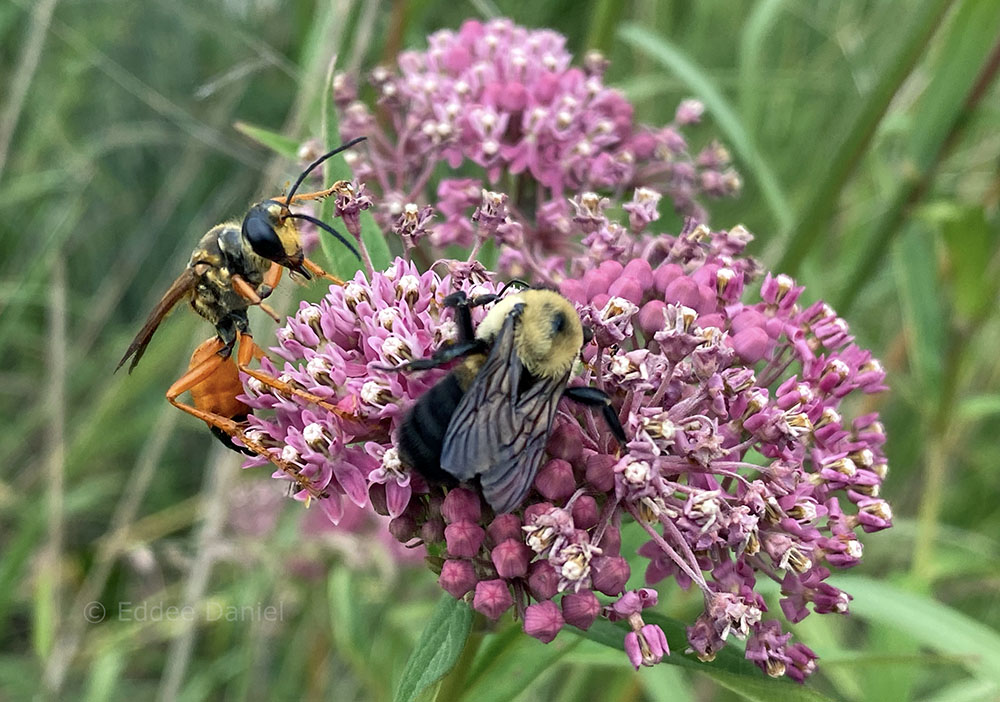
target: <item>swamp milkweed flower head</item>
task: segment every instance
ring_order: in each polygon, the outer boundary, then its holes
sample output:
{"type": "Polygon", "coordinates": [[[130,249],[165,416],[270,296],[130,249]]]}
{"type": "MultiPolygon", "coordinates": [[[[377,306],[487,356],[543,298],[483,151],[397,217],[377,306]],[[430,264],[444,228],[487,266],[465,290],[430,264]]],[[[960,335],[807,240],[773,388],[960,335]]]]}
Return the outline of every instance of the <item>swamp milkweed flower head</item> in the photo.
{"type": "MultiPolygon", "coordinates": [[[[887,470],[883,429],[875,414],[846,419],[841,405],[845,397],[884,390],[882,366],[851,337],[847,324],[825,303],[799,304],[803,289],[787,276],[766,274],[742,252],[751,235],[741,227],[719,232],[691,222],[678,235],[635,233],[595,209],[587,226],[595,232],[616,231],[617,239],[604,258],[591,246],[565,264],[577,277],[551,272],[544,282],[557,284],[595,333],[574,381],[600,386],[610,393],[630,441],[620,448],[591,411],[562,404],[548,441],[546,455],[527,500],[512,513],[495,515],[472,486],[443,490],[402,464],[393,441],[406,409],[449,371],[393,372],[382,368],[429,356],[458,333],[443,298],[457,288],[474,295],[497,292],[502,284],[471,262],[445,262],[426,271],[400,257],[388,268],[334,287],[319,304],[304,303],[277,335],[281,368],[264,359],[264,369],[324,399],[334,412],[248,380],[247,397],[256,439],[295,465],[329,496],[314,501],[336,523],[348,501],[390,516],[389,532],[402,543],[425,545],[442,588],[494,620],[513,608],[530,635],[549,642],[564,625],[587,629],[599,615],[629,623],[625,651],[634,665],[653,664],[670,650],[661,630],[643,621],[642,608],[655,601],[655,590],[627,590],[631,567],[621,552],[621,528],[641,529],[648,539],[638,552],[646,561],[644,581],[651,588],[668,579],[703,593],[705,610],[688,628],[688,651],[710,661],[730,636],[747,640],[747,656],[768,673],[802,680],[815,668],[815,654],[783,633],[755,586],[762,577],[781,583],[783,617],[795,623],[811,613],[847,613],[850,596],[826,582],[832,570],[855,566],[863,554],[858,534],[891,526],[891,510],[878,491],[887,470]],[[760,301],[744,302],[751,288],[760,301]]],[[[486,311],[476,307],[472,315],[477,324],[486,311]]]]}
{"type": "MultiPolygon", "coordinates": [[[[770,675],[802,680],[815,670],[815,653],[783,631],[781,619],[796,623],[812,613],[847,613],[851,596],[827,582],[832,571],[857,565],[863,553],[858,534],[891,527],[892,511],[878,493],[887,470],[884,429],[874,413],[849,418],[846,399],[884,390],[884,371],[870,353],[856,344],[847,324],[827,304],[802,302],[803,288],[786,275],[767,273],[744,251],[752,236],[741,226],[718,231],[690,217],[678,233],[656,231],[664,195],[683,211],[701,212],[693,197],[715,178],[734,178],[719,146],[690,159],[677,128],[701,115],[699,103],[682,102],[675,125],[659,130],[634,125],[627,101],[601,84],[602,60],[589,56],[583,69],[572,68],[560,36],[499,20],[432,35],[428,51],[403,55],[398,75],[379,69],[372,74],[395,134],[383,133],[345,75],[335,81],[344,139],[367,133],[367,145],[346,153],[357,178],[337,203],[337,213],[359,244],[368,268],[315,304],[304,302],[277,335],[277,363],[263,358],[262,369],[324,400],[319,405],[248,379],[245,392],[254,439],[298,468],[325,497],[296,493],[338,523],[349,503],[390,517],[389,534],[406,545],[423,545],[442,588],[493,620],[513,611],[529,635],[550,642],[565,626],[587,629],[600,617],[625,623],[623,649],[634,666],[652,665],[679,649],[710,661],[730,637],[746,640],[746,657],[770,675]],[[449,371],[396,372],[383,369],[425,357],[457,337],[457,326],[444,298],[459,289],[471,296],[500,292],[504,280],[476,259],[484,242],[494,244],[500,272],[561,291],[593,332],[571,381],[608,391],[629,440],[621,447],[592,410],[561,402],[531,492],[512,513],[495,514],[472,485],[447,489],[431,484],[401,461],[394,439],[409,407],[449,371]],[[667,641],[663,631],[642,617],[670,581],[701,593],[705,608],[687,629],[687,642],[667,641]],[[368,207],[401,255],[383,270],[374,270],[358,233],[360,211],[368,207]],[[482,176],[430,185],[435,164],[475,163],[482,176]],[[762,578],[780,583],[780,611],[770,612],[757,587],[762,578]],[[465,260],[435,260],[440,245],[456,242],[472,246],[465,260]],[[637,554],[622,553],[622,529],[637,531],[645,539],[637,554]],[[488,190],[487,181],[515,173],[515,191],[488,190]],[[630,559],[643,558],[645,587],[635,588],[630,559]],[[581,167],[582,143],[594,147],[581,167]]],[[[477,306],[471,313],[477,325],[488,310],[477,306]]],[[[271,465],[259,457],[247,465],[271,465]]]]}
{"type": "Polygon", "coordinates": [[[530,30],[503,18],[483,23],[468,20],[457,31],[443,30],[429,36],[427,50],[403,52],[396,68],[378,67],[367,78],[387,119],[379,119],[359,97],[355,79],[349,75],[338,75],[333,86],[344,139],[369,135],[370,149],[345,154],[357,177],[367,182],[382,202],[375,216],[384,230],[390,229],[408,206],[418,212],[434,200],[442,220],[429,234],[434,245],[472,244],[473,231],[467,214],[479,204],[481,191],[509,174],[523,184],[509,194],[518,195],[519,218],[525,241],[541,252],[559,252],[574,232],[567,195],[583,190],[620,191],[647,184],[666,196],[680,213],[704,219],[701,197],[733,195],[740,190],[740,179],[731,167],[728,152],[715,142],[693,155],[681,130],[700,120],[704,108],[695,100],[682,101],[671,124],[657,128],[636,123],[629,100],[602,82],[608,62],[596,52],[587,55],[580,66],[574,66],[563,36],[551,30],[530,30]],[[441,163],[466,174],[432,183],[432,174],[441,163]]]}

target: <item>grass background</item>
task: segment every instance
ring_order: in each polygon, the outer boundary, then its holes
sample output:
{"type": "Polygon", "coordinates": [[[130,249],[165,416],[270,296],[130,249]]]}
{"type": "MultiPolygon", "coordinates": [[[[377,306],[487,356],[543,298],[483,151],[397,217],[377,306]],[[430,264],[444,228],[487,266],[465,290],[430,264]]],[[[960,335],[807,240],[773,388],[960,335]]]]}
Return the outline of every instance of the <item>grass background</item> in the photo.
{"type": "MultiPolygon", "coordinates": [[[[473,17],[502,16],[564,33],[574,54],[598,47],[612,59],[607,81],[628,93],[644,122],[665,123],[682,97],[701,97],[711,113],[692,136],[697,145],[717,135],[731,148],[746,185],[741,198],[711,206],[715,226],[744,223],[757,237],[752,250],[773,270],[791,273],[807,286],[806,300],[829,299],[886,366],[892,392],[859,409],[878,409],[888,429],[891,472],[883,491],[896,511],[895,529],[866,538],[865,563],[839,582],[855,596],[852,618],[810,617],[796,630],[824,659],[811,686],[835,699],[952,701],[1000,699],[1000,567],[997,430],[1000,411],[997,298],[1000,179],[1000,101],[994,78],[1000,62],[1000,11],[993,0],[844,0],[517,2],[194,0],[7,0],[0,4],[0,398],[4,432],[0,452],[0,699],[389,699],[438,593],[431,573],[399,565],[363,534],[321,532],[261,470],[240,474],[237,459],[219,449],[204,427],[166,405],[161,395],[209,329],[192,314],[176,314],[163,329],[133,377],[110,372],[140,322],[185,262],[196,237],[294,176],[294,165],[275,158],[233,128],[241,120],[302,140],[319,133],[325,69],[335,53],[341,67],[367,70],[406,47],[424,48],[426,34],[473,17]],[[191,606],[192,616],[157,616],[154,606],[191,606]],[[265,621],[268,606],[280,608],[279,621],[265,621]],[[226,621],[227,607],[251,607],[226,621]]],[[[490,637],[491,666],[479,666],[464,693],[482,699],[720,700],[776,698],[666,664],[634,674],[621,654],[565,634],[548,647],[501,630],[490,637]]],[[[690,622],[698,602],[667,588],[663,611],[690,622]]],[[[290,286],[282,304],[319,292],[290,286]]],[[[251,320],[261,339],[274,327],[260,315],[251,320]]],[[[445,685],[440,700],[463,694],[445,685]]]]}

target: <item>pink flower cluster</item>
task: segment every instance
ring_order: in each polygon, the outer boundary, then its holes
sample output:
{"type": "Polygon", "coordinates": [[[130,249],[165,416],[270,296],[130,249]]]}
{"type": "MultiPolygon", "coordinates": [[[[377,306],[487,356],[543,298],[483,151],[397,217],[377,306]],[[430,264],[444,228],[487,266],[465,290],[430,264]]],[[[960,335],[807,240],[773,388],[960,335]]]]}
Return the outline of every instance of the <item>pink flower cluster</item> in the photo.
{"type": "MultiPolygon", "coordinates": [[[[700,212],[696,195],[733,193],[738,181],[722,148],[714,145],[692,159],[677,128],[698,120],[700,105],[682,103],[674,124],[658,130],[633,124],[631,105],[602,83],[603,59],[589,55],[583,69],[571,67],[562,36],[498,20],[432,35],[428,51],[402,55],[399,75],[380,68],[371,74],[386,116],[377,122],[345,75],[337,78],[335,90],[344,138],[368,135],[366,145],[346,153],[357,177],[337,192],[336,213],[358,244],[367,269],[316,304],[305,303],[277,334],[282,367],[265,358],[261,366],[312,399],[247,380],[253,438],[312,483],[295,497],[317,505],[336,524],[349,503],[390,517],[388,532],[404,545],[424,545],[442,588],[494,620],[513,610],[529,635],[550,642],[565,625],[587,630],[599,616],[627,624],[622,647],[635,667],[654,664],[670,653],[663,631],[642,619],[665,579],[702,593],[705,608],[687,630],[687,651],[710,661],[730,637],[746,640],[746,656],[769,674],[802,680],[815,669],[815,653],[783,632],[781,618],[795,623],[812,613],[847,613],[850,596],[827,582],[832,570],[855,566],[863,553],[858,534],[891,527],[891,509],[878,493],[887,470],[883,429],[875,414],[845,418],[843,399],[884,390],[882,367],[852,339],[846,322],[823,302],[802,303],[803,289],[787,276],[767,274],[744,252],[751,235],[742,226],[718,232],[691,219],[677,235],[653,231],[663,194],[682,212],[700,212]],[[413,373],[383,370],[431,354],[457,337],[456,321],[443,299],[457,289],[473,296],[498,292],[503,282],[475,258],[486,241],[497,245],[500,271],[561,291],[594,333],[572,383],[591,384],[609,393],[629,441],[620,447],[592,410],[562,402],[531,492],[513,513],[494,514],[472,485],[447,488],[429,483],[401,461],[394,441],[406,410],[448,372],[447,368],[413,373]],[[360,211],[371,207],[383,229],[398,235],[403,253],[386,271],[374,271],[360,236],[360,211]],[[635,554],[621,552],[622,529],[642,532],[645,588],[627,589],[635,554]],[[441,245],[458,242],[473,247],[465,261],[440,260],[422,269],[409,259],[434,260],[441,245]],[[757,587],[762,578],[780,583],[780,612],[771,617],[757,587]],[[467,179],[431,180],[439,163],[483,172],[467,179]],[[511,192],[495,192],[483,185],[513,174],[511,192]]],[[[473,309],[476,324],[488,311],[473,309]]],[[[269,465],[263,456],[248,465],[269,465]]]]}
{"type": "MultiPolygon", "coordinates": [[[[442,276],[399,258],[387,271],[357,276],[316,305],[304,303],[278,335],[282,369],[265,359],[262,367],[325,401],[313,404],[251,380],[246,384],[256,439],[299,469],[326,496],[316,501],[335,523],[342,516],[344,499],[393,517],[388,530],[403,543],[425,545],[440,567],[439,583],[455,597],[471,596],[473,607],[494,620],[513,607],[528,634],[549,642],[565,624],[586,630],[598,616],[623,619],[631,629],[624,646],[633,664],[651,664],[669,652],[661,630],[642,621],[641,607],[656,601],[652,591],[625,591],[631,568],[620,550],[622,526],[644,530],[649,539],[637,554],[646,559],[645,583],[653,586],[667,578],[702,591],[706,608],[688,630],[688,650],[709,661],[731,636],[748,639],[746,655],[768,673],[801,680],[814,670],[814,655],[804,644],[791,643],[755,588],[761,576],[781,583],[783,616],[793,623],[814,612],[846,613],[850,596],[825,582],[833,569],[852,567],[863,554],[857,531],[877,531],[891,525],[891,510],[878,491],[887,469],[883,429],[873,414],[846,420],[839,409],[845,396],[884,390],[882,368],[850,335],[847,325],[825,303],[798,304],[803,290],[785,275],[764,275],[757,303],[744,303],[746,286],[759,276],[758,265],[742,253],[751,236],[743,227],[718,232],[692,223],[677,235],[634,234],[641,227],[609,221],[591,193],[577,196],[577,226],[593,241],[564,265],[575,277],[551,268],[542,279],[557,284],[595,333],[578,380],[609,391],[630,440],[623,452],[591,410],[561,405],[533,491],[515,513],[495,515],[473,489],[432,486],[402,463],[392,441],[407,408],[447,372],[396,373],[381,368],[428,356],[456,336],[456,326],[442,299],[456,288],[477,296],[500,288],[475,262],[442,262],[451,272],[442,276]],[[613,231],[614,245],[594,245],[613,231]]],[[[487,193],[481,210],[499,198],[494,215],[503,221],[502,195],[487,193]]],[[[532,272],[545,267],[519,250],[532,272]]]]}
{"type": "Polygon", "coordinates": [[[656,128],[636,124],[632,106],[621,93],[605,86],[602,77],[608,62],[595,53],[586,56],[583,67],[574,67],[563,36],[550,30],[528,30],[502,18],[488,22],[466,21],[458,31],[440,31],[429,37],[427,51],[402,53],[398,61],[398,74],[380,66],[369,75],[386,119],[378,119],[358,97],[353,78],[340,74],[334,84],[344,140],[366,134],[372,147],[369,151],[345,154],[357,177],[372,186],[382,204],[375,216],[382,228],[416,236],[428,234],[433,245],[472,244],[473,228],[468,215],[479,202],[484,185],[511,174],[518,184],[510,189],[513,218],[520,231],[510,233],[538,251],[560,251],[574,233],[565,194],[585,190],[616,192],[646,184],[669,196],[678,212],[705,218],[698,197],[732,195],[741,188],[725,149],[714,143],[692,156],[680,128],[699,121],[704,108],[693,99],[680,104],[673,124],[656,128]],[[464,168],[470,175],[431,182],[435,170],[443,162],[451,169],[464,168]],[[429,202],[433,201],[442,220],[430,227],[429,202]]]}

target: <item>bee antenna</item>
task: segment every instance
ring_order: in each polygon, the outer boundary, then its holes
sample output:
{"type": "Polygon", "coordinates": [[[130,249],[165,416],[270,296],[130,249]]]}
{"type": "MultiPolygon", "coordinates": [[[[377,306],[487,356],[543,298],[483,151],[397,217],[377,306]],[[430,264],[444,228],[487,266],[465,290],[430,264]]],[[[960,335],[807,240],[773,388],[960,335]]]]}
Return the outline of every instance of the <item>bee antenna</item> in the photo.
{"type": "Polygon", "coordinates": [[[299,213],[290,213],[287,217],[292,218],[301,219],[312,223],[318,227],[331,234],[341,241],[360,261],[361,257],[356,248],[348,240],[332,227],[321,220],[305,214],[299,213]]]}
{"type": "Polygon", "coordinates": [[[508,281],[498,293],[498,297],[502,297],[510,287],[515,286],[519,286],[522,288],[527,289],[533,287],[528,283],[520,279],[513,279],[508,281]]]}
{"type": "Polygon", "coordinates": [[[298,177],[288,194],[285,196],[286,210],[298,188],[307,176],[318,166],[331,157],[348,149],[362,141],[366,140],[366,136],[360,136],[320,156],[307,166],[298,177]]]}

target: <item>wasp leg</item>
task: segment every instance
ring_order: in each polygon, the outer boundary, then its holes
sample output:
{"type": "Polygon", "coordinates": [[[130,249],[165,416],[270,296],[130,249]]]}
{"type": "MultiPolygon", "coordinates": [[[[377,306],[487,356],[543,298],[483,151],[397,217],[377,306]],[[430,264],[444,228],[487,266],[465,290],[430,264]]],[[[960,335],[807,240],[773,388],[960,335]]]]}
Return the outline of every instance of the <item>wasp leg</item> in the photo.
{"type": "Polygon", "coordinates": [[[278,314],[269,306],[263,303],[263,299],[252,286],[243,278],[237,274],[231,277],[232,288],[241,296],[250,301],[252,304],[257,305],[275,321],[280,323],[281,320],[278,314]]]}
{"type": "Polygon", "coordinates": [[[601,408],[603,417],[609,428],[621,445],[625,444],[627,439],[623,428],[611,402],[611,398],[603,391],[597,388],[586,386],[567,387],[563,393],[563,397],[583,405],[601,408]]]}
{"type": "Polygon", "coordinates": [[[342,188],[349,184],[348,181],[339,180],[326,189],[310,193],[299,194],[293,195],[289,201],[284,195],[274,199],[279,202],[283,201],[286,206],[305,201],[321,200],[332,195],[342,188]]]}
{"type": "Polygon", "coordinates": [[[278,285],[282,276],[283,266],[273,261],[271,265],[265,274],[263,283],[258,289],[258,294],[261,299],[268,297],[278,285]]]}
{"type": "Polygon", "coordinates": [[[255,343],[250,335],[244,332],[240,336],[237,366],[240,371],[285,395],[293,395],[322,408],[345,419],[357,421],[356,416],[331,404],[328,400],[293,385],[258,369],[251,368],[250,364],[253,358],[263,356],[263,352],[255,343]]]}
{"type": "Polygon", "coordinates": [[[219,347],[211,351],[205,359],[189,370],[168,389],[166,398],[170,404],[218,429],[231,437],[238,438],[253,452],[265,458],[292,478],[314,498],[329,496],[318,489],[293,465],[272,454],[262,445],[246,436],[242,426],[234,420],[178,401],[179,396],[207,379],[229,360],[218,355],[217,351],[222,349],[224,344],[216,339],[213,343],[219,347]]]}
{"type": "Polygon", "coordinates": [[[302,263],[303,267],[316,276],[327,279],[337,285],[344,286],[344,281],[337,277],[330,274],[317,264],[308,258],[304,258],[302,263]]]}

